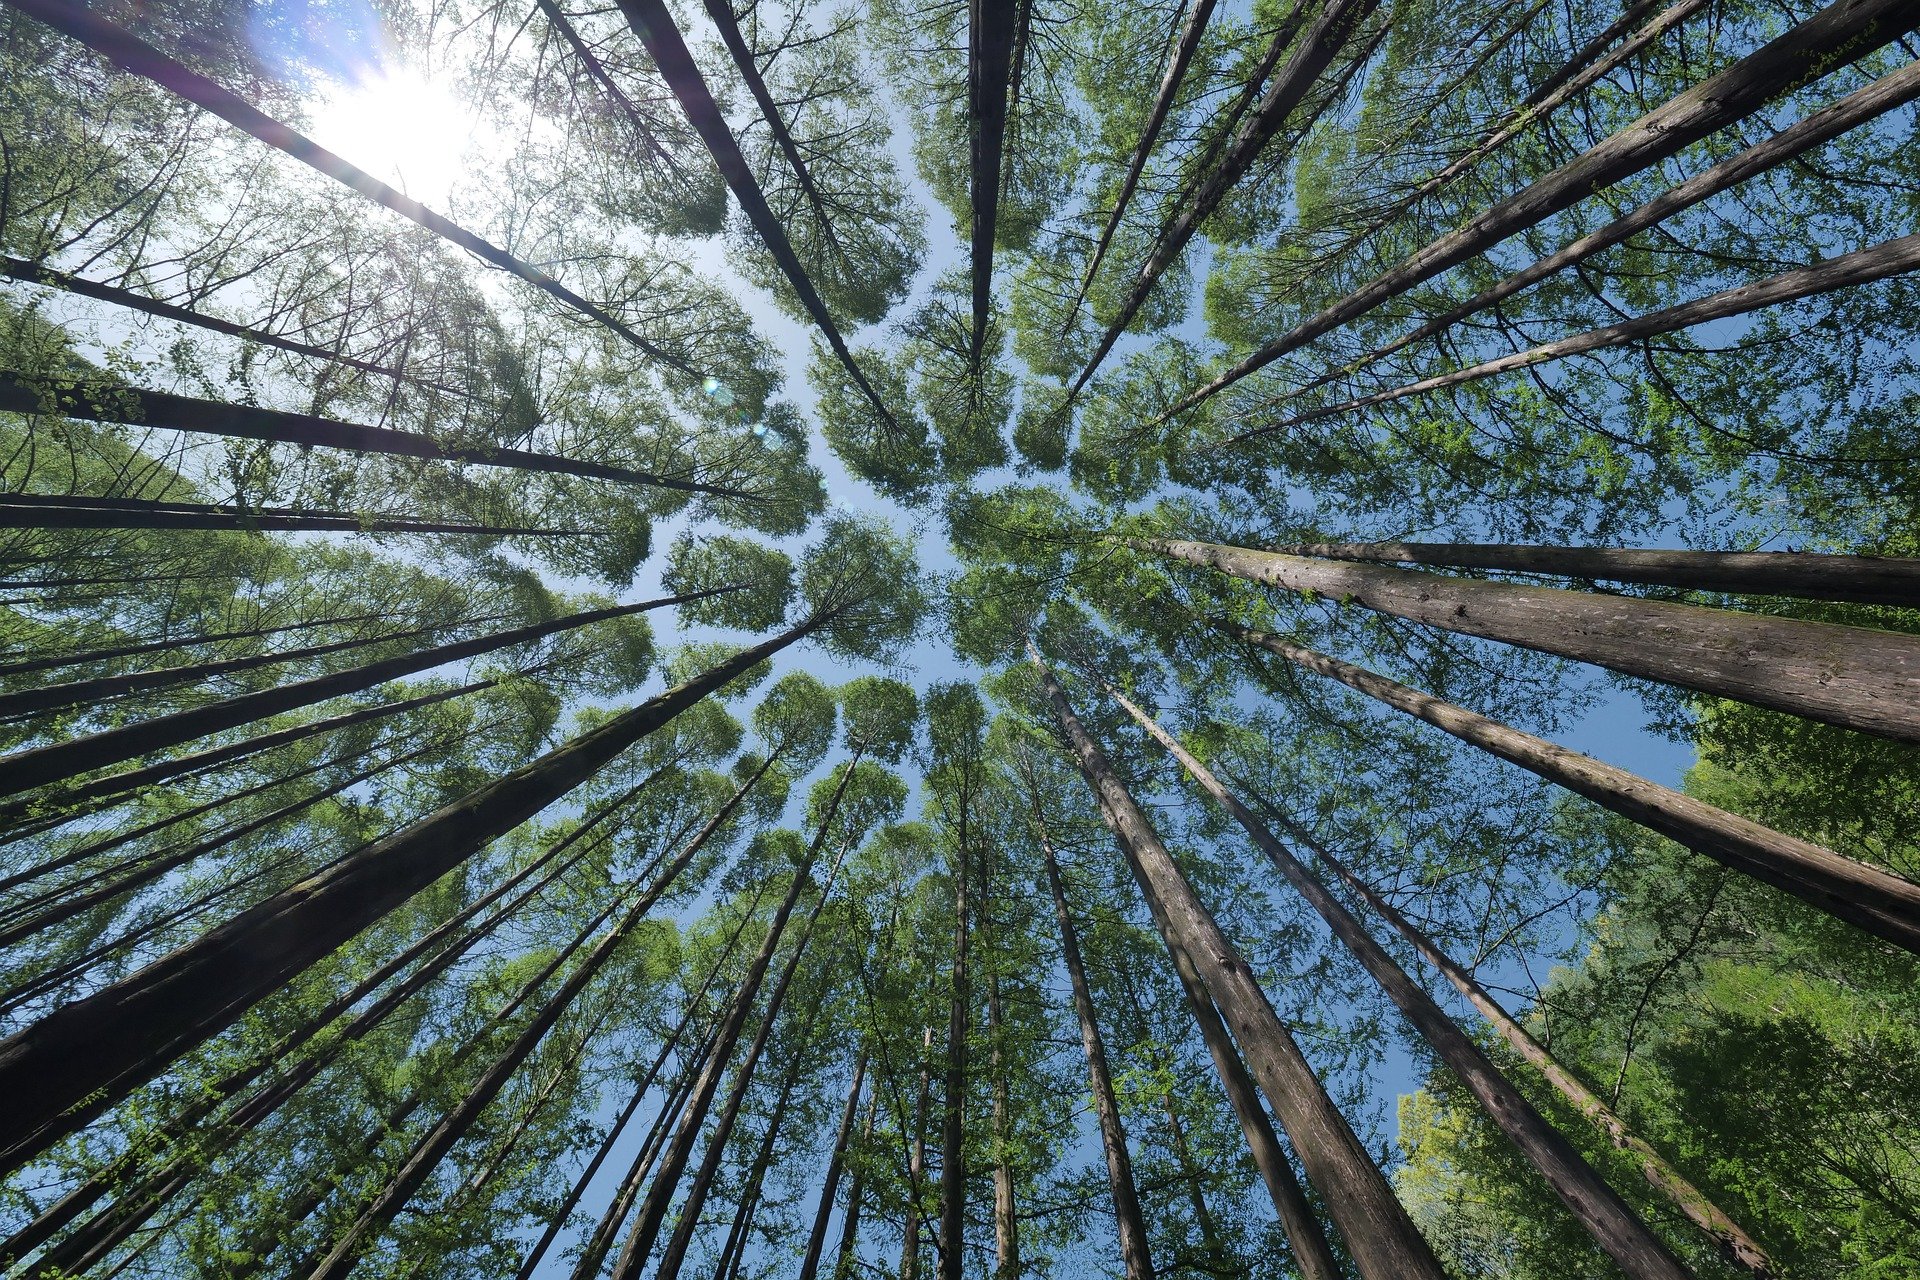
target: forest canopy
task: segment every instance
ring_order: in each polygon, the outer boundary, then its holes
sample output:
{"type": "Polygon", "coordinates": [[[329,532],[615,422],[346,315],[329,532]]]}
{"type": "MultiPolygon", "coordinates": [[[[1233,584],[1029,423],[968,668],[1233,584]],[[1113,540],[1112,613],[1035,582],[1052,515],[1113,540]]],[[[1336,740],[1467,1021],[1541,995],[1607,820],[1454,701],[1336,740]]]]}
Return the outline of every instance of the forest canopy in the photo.
{"type": "Polygon", "coordinates": [[[0,0],[0,1270],[10,1276],[586,1280],[999,1280],[1072,1276],[1398,1280],[1896,1280],[1920,1268],[1920,4],[1895,0],[939,0],[448,0],[0,0]]]}

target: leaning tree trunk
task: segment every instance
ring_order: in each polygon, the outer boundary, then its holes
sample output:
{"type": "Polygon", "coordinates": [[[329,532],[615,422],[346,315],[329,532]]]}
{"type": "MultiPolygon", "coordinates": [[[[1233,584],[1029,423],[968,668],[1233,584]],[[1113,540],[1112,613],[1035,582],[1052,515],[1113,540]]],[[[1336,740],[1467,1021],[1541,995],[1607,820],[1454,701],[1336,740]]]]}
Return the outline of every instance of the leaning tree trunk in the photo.
{"type": "Polygon", "coordinates": [[[1702,81],[1531,185],[1423,247],[1396,266],[1316,313],[1177,403],[1169,414],[1189,408],[1229,385],[1501,242],[1676,154],[1692,144],[1755,113],[1776,96],[1872,54],[1920,23],[1920,15],[1904,0],[1839,0],[1710,79],[1702,81]]]}
{"type": "Polygon", "coordinates": [[[10,795],[132,760],[136,757],[265,718],[481,654],[532,642],[597,622],[634,615],[714,593],[704,592],[586,611],[484,637],[458,641],[255,692],[0,758],[0,795],[10,795]]]}
{"type": "MultiPolygon", "coordinates": [[[[1044,828],[1035,831],[1042,853],[1061,940],[1063,964],[1067,970],[1088,1069],[1115,1212],[1117,1234],[1127,1280],[1152,1280],[1154,1272],[1125,1133],[1087,977],[1057,860],[1044,828]]],[[[1038,798],[1034,796],[1035,817],[1038,824],[1038,798]]]]}
{"type": "Polygon", "coordinates": [[[1019,7],[1015,0],[968,0],[968,111],[969,135],[971,324],[968,364],[976,372],[980,371],[990,311],[994,253],[1009,104],[1009,84],[1019,7]]]}
{"type": "Polygon", "coordinates": [[[362,516],[352,512],[250,507],[140,499],[106,499],[85,497],[14,494],[0,496],[0,529],[88,529],[195,530],[248,532],[327,531],[354,533],[460,534],[490,537],[573,537],[592,536],[583,530],[362,516]]]}
{"type": "Polygon", "coordinates": [[[236,95],[88,9],[58,0],[7,0],[15,8],[78,41],[131,74],[142,77],[204,109],[260,141],[283,152],[479,258],[531,284],[567,306],[586,315],[653,358],[695,378],[701,374],[653,344],[606,311],[563,286],[545,272],[472,233],[255,108],[236,95]]]}
{"type": "Polygon", "coordinates": [[[1920,743],[1920,636],[1613,595],[1458,578],[1369,564],[1330,562],[1194,541],[1145,540],[1134,546],[1254,582],[1311,593],[1461,634],[1473,635],[1604,667],[1611,670],[1903,741],[1920,743]]]}
{"type": "Polygon", "coordinates": [[[1386,952],[1364,927],[1178,740],[1116,689],[1109,694],[1185,768],[1202,790],[1223,807],[1324,921],[1455,1076],[1468,1088],[1489,1118],[1537,1170],[1574,1217],[1627,1276],[1639,1280],[1691,1280],[1691,1272],[1673,1256],[1660,1239],[1498,1069],[1482,1050],[1386,952]]]}
{"type": "Polygon", "coordinates": [[[1597,803],[1722,864],[1789,893],[1834,916],[1916,953],[1920,953],[1920,887],[1901,877],[1767,827],[1358,667],[1268,634],[1222,622],[1222,630],[1355,689],[1597,803]]]}
{"type": "MultiPolygon", "coordinates": [[[[862,1214],[866,1181],[864,1166],[857,1166],[849,1185],[848,1201],[836,1250],[833,1280],[850,1280],[857,1263],[858,1229],[862,1214]]],[[[870,1100],[860,1142],[863,1151],[870,1149],[880,1101],[877,1088],[870,1100]]]]}
{"type": "MultiPolygon", "coordinates": [[[[774,1159],[778,1139],[805,1061],[805,1049],[811,1044],[814,1025],[821,1006],[817,1002],[809,1008],[806,1024],[800,1036],[800,1044],[784,1074],[761,1142],[743,1180],[743,1190],[725,1241],[712,1272],[713,1280],[730,1280],[740,1267],[745,1251],[745,1242],[761,1199],[766,1177],[774,1159]]],[[[658,1280],[678,1280],[681,1259],[670,1256],[663,1260],[657,1274],[658,1280]]]]}
{"type": "Polygon", "coordinates": [[[1633,1157],[1643,1177],[1695,1226],[1717,1241],[1726,1258],[1758,1278],[1775,1275],[1770,1259],[1758,1243],[1650,1145],[1634,1133],[1609,1106],[1558,1061],[1491,997],[1475,978],[1321,845],[1310,833],[1263,800],[1260,804],[1397,931],[1466,997],[1515,1052],[1536,1069],[1563,1098],[1598,1128],[1614,1146],[1633,1157]]]}
{"type": "Polygon", "coordinates": [[[810,634],[833,615],[820,613],[617,716],[523,767],[364,847],[312,878],[255,906],[213,931],[88,997],[67,1005],[0,1042],[0,1094],[12,1102],[0,1122],[0,1172],[11,1172],[121,1099],[270,994],[496,838],[571,791],[613,758],[752,666],[810,634]]]}
{"type": "Polygon", "coordinates": [[[1074,755],[1150,906],[1159,903],[1154,916],[1167,919],[1167,942],[1185,948],[1201,969],[1202,982],[1247,1054],[1253,1070],[1288,1133],[1312,1184],[1320,1191],[1364,1280],[1445,1280],[1444,1270],[1335,1106],[1235,947],[1201,902],[1135,802],[1078,719],[1058,681],[1030,647],[1041,682],[1074,755]]]}
{"type": "Polygon", "coordinates": [[[382,619],[382,614],[363,613],[293,623],[276,626],[155,640],[0,664],[0,679],[10,679],[23,675],[61,667],[117,661],[141,655],[222,643],[233,640],[247,640],[323,626],[341,626],[382,619]]]}
{"type": "Polygon", "coordinates": [[[856,1119],[868,1061],[864,1047],[856,1056],[852,1078],[828,1163],[823,1178],[821,1193],[805,1252],[798,1273],[797,1280],[815,1280],[824,1249],[827,1232],[856,1119]]]}

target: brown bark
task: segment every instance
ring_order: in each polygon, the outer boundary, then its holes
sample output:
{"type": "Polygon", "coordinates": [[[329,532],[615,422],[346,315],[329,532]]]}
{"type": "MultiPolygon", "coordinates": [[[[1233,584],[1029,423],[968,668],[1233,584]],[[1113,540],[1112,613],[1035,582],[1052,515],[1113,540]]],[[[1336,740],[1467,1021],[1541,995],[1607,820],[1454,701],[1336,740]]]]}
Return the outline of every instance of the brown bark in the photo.
{"type": "Polygon", "coordinates": [[[1033,650],[1031,655],[1070,748],[1151,907],[1157,900],[1156,921],[1165,918],[1168,943],[1184,948],[1193,959],[1210,996],[1246,1053],[1253,1071],[1287,1131],[1311,1181],[1321,1193],[1364,1280],[1445,1280],[1440,1264],[1329,1097],[1235,947],[1202,904],[1141,811],[1076,716],[1063,690],[1033,650]]]}
{"type": "Polygon", "coordinates": [[[49,413],[76,419],[376,454],[493,466],[754,501],[757,495],[676,476],[500,446],[473,447],[444,445],[427,435],[392,428],[367,426],[323,417],[113,385],[59,385],[27,380],[0,370],[0,411],[31,415],[49,413]]]}
{"type": "Polygon", "coordinates": [[[1374,565],[1323,561],[1192,541],[1154,541],[1137,544],[1162,555],[1252,581],[1318,595],[1448,630],[1586,662],[1620,672],[1908,742],[1920,742],[1920,637],[1876,629],[1820,623],[1631,597],[1456,578],[1374,565]]]}
{"type": "Polygon", "coordinates": [[[1360,544],[1314,544],[1270,548],[1277,553],[1314,558],[1466,568],[1665,586],[1704,592],[1784,596],[1920,608],[1920,559],[1802,552],[1741,552],[1528,545],[1383,542],[1360,544]]]}
{"type": "Polygon", "coordinates": [[[88,9],[56,0],[12,0],[16,8],[90,48],[124,70],[151,81],[437,235],[477,257],[528,282],[569,307],[589,317],[655,359],[695,378],[700,373],[651,343],[603,309],[570,290],[540,270],[460,226],[248,104],[238,96],[88,9]]]}
{"type": "Polygon", "coordinates": [[[1038,796],[1033,797],[1037,834],[1062,943],[1062,958],[1069,977],[1108,1172],[1109,1188],[1114,1204],[1118,1240],[1127,1280],[1152,1280],[1154,1270],[1123,1125],[1092,998],[1058,863],[1049,839],[1039,821],[1038,796]]]}
{"type": "Polygon", "coordinates": [[[1187,770],[1199,787],[1224,808],[1322,919],[1477,1101],[1493,1123],[1540,1174],[1595,1242],[1634,1280],[1690,1280],[1691,1274],[1646,1224],[1512,1084],[1478,1046],[1388,954],[1355,917],[1274,837],[1270,830],[1169,733],[1121,693],[1109,690],[1114,699],[1187,770]]]}
{"type": "Polygon", "coordinates": [[[0,1167],[12,1171],[123,1097],[299,973],[396,908],[489,842],[574,789],[607,762],[742,672],[817,629],[830,615],[815,615],[799,625],[742,652],[387,837],[373,841],[328,870],[254,906],[197,940],[92,995],[71,1003],[0,1042],[0,1093],[13,1101],[0,1123],[0,1167]]]}
{"type": "Polygon", "coordinates": [[[1223,630],[1348,686],[1566,788],[1718,862],[1788,892],[1833,915],[1907,949],[1920,953],[1920,886],[1872,866],[1787,835],[1396,682],[1265,633],[1223,623],[1223,630]]]}
{"type": "Polygon", "coordinates": [[[1770,1259],[1758,1243],[1645,1141],[1637,1136],[1612,1109],[1559,1062],[1490,996],[1474,977],[1325,849],[1309,832],[1263,801],[1261,806],[1282,823],[1297,840],[1309,847],[1325,866],[1360,896],[1463,994],[1518,1055],[1534,1067],[1563,1098],[1599,1129],[1613,1146],[1633,1156],[1643,1177],[1694,1225],[1715,1240],[1728,1260],[1761,1280],[1776,1274],[1770,1259]]]}
{"type": "Polygon", "coordinates": [[[1184,409],[1502,241],[1677,153],[1693,143],[1750,116],[1776,96],[1873,53],[1920,22],[1920,16],[1903,0],[1836,0],[1825,9],[1713,77],[1699,83],[1534,183],[1420,249],[1406,260],[1302,322],[1182,400],[1175,410],[1184,409]]]}
{"type": "Polygon", "coordinates": [[[401,677],[504,648],[530,643],[580,627],[680,603],[694,596],[680,596],[575,613],[554,620],[420,650],[352,668],[230,698],[0,758],[0,795],[11,795],[107,767],[270,716],[376,686],[401,677]]]}
{"type": "Polygon", "coordinates": [[[824,1176],[818,1205],[797,1280],[815,1280],[824,1249],[827,1232],[848,1149],[852,1138],[867,1067],[867,1055],[864,1048],[855,1057],[852,1080],[824,1176]]]}

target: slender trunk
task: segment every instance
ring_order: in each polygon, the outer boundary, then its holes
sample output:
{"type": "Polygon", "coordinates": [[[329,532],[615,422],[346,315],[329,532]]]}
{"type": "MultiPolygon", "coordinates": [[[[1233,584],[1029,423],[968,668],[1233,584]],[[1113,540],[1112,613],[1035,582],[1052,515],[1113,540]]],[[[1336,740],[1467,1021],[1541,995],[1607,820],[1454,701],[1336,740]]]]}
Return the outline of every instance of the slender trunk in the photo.
{"type": "MultiPolygon", "coordinates": [[[[440,461],[461,462],[564,475],[732,498],[754,499],[751,494],[678,477],[500,446],[462,447],[444,445],[426,435],[391,428],[360,425],[317,416],[111,385],[59,385],[28,380],[0,371],[0,411],[28,414],[54,413],[64,417],[246,439],[440,461]]],[[[43,0],[22,0],[37,5],[43,0]]]]}
{"type": "MultiPolygon", "coordinates": [[[[1011,1134],[1011,1102],[1006,1057],[1005,1032],[997,958],[988,969],[986,1009],[992,1096],[991,1130],[993,1157],[995,1261],[993,1280],[1017,1280],[1021,1271],[1011,1134]]],[[[990,879],[982,873],[982,923],[990,940],[995,937],[990,879]]],[[[995,948],[989,948],[988,956],[995,956],[995,948]]]]}
{"type": "Polygon", "coordinates": [[[1438,1261],[1339,1112],[1234,946],[1201,902],[1072,709],[1064,691],[1033,650],[1032,657],[1071,749],[1158,922],[1164,919],[1167,941],[1188,950],[1215,1005],[1247,1051],[1253,1071],[1290,1136],[1311,1181],[1320,1191],[1364,1280],[1445,1280],[1438,1261]]]}
{"type": "Polygon", "coordinates": [[[1189,1202],[1201,1235],[1203,1252],[1208,1260],[1202,1270],[1216,1276],[1231,1274],[1231,1253],[1227,1248],[1205,1197],[1201,1175],[1195,1163],[1170,1092],[1162,1092],[1161,1098],[1168,1125],[1171,1149],[1182,1180],[1186,1183],[1189,1202]]]}
{"type": "Polygon", "coordinates": [[[1017,26],[1018,0],[968,0],[968,109],[969,131],[971,297],[970,368],[980,370],[990,310],[994,252],[1009,105],[1008,94],[1017,26]]]}
{"type": "MultiPolygon", "coordinates": [[[[1433,336],[1563,270],[1570,268],[1709,198],[1776,167],[1914,100],[1920,93],[1920,63],[1910,63],[1810,115],[1790,127],[1684,181],[1646,203],[1506,277],[1462,303],[1449,308],[1394,341],[1371,350],[1301,388],[1302,395],[1433,336]]],[[[1175,407],[1166,417],[1198,401],[1190,399],[1175,407]]]]}
{"type": "Polygon", "coordinates": [[[1903,0],[1836,0],[1825,9],[1713,77],[1702,81],[1516,194],[1433,241],[1396,266],[1302,322],[1181,401],[1174,411],[1186,408],[1462,262],[1605,189],[1675,155],[1697,141],[1749,117],[1776,96],[1872,54],[1914,27],[1920,16],[1903,0]]]}
{"type": "Polygon", "coordinates": [[[1084,387],[1145,303],[1156,284],[1235,185],[1250,171],[1260,153],[1292,116],[1341,49],[1379,5],[1377,0],[1327,0],[1286,62],[1229,142],[1217,168],[1195,187],[1189,199],[1167,225],[1074,384],[1074,394],[1084,387]]]}
{"type": "MultiPolygon", "coordinates": [[[[862,1214],[866,1181],[864,1164],[856,1167],[849,1185],[848,1200],[836,1249],[836,1259],[833,1271],[834,1280],[848,1280],[857,1265],[858,1228],[862,1214]]],[[[880,1101],[877,1088],[869,1102],[860,1141],[862,1152],[870,1150],[880,1101]]]]}
{"type": "Polygon", "coordinates": [[[1295,414],[1279,422],[1232,438],[1236,441],[1252,439],[1331,416],[1353,412],[1568,357],[1600,351],[1810,297],[1906,274],[1920,267],[1920,233],[1902,237],[1657,311],[1569,336],[1443,374],[1295,414]]]}
{"type": "Polygon", "coordinates": [[[41,263],[0,255],[0,276],[57,289],[181,323],[325,361],[464,398],[467,394],[451,387],[328,349],[253,327],[246,326],[100,282],[82,278],[41,263]]]}
{"type": "MultiPolygon", "coordinates": [[[[62,821],[99,810],[76,811],[78,806],[88,801],[128,795],[185,774],[195,773],[293,743],[363,723],[404,713],[498,685],[498,680],[488,679],[394,702],[380,704],[128,770],[103,775],[58,791],[0,806],[0,825],[42,814],[57,814],[62,821]]],[[[23,874],[0,879],[0,890],[31,877],[23,874]]]]}
{"type": "Polygon", "coordinates": [[[695,596],[677,596],[571,614],[555,620],[415,651],[356,667],[234,697],[0,758],[0,795],[12,795],[100,769],[277,714],[369,688],[456,661],[539,640],[584,626],[684,602],[695,596]]]}
{"type": "MultiPolygon", "coordinates": [[[[1037,830],[1062,945],[1063,962],[1069,977],[1103,1147],[1116,1220],[1117,1235],[1127,1280],[1152,1280],[1154,1272],[1125,1133],[1088,982],[1055,853],[1044,830],[1037,830]]],[[[1038,797],[1034,797],[1035,816],[1038,821],[1038,797]]]]}
{"type": "Polygon", "coordinates": [[[1066,336],[1130,203],[1148,159],[1158,139],[1215,6],[1215,0],[1194,0],[1173,46],[1157,92],[1139,138],[1127,164],[1116,199],[1091,252],[1079,286],[1059,333],[1066,336]]]}
{"type": "Polygon", "coordinates": [[[752,647],[404,828],[363,847],[327,871],[260,903],[209,933],[106,988],[62,1008],[0,1042],[0,1094],[12,1101],[0,1124],[0,1172],[10,1172],[115,1103],[291,979],[425,888],[488,843],[571,791],[614,757],[741,673],[814,631],[832,615],[817,614],[791,629],[752,647]]]}
{"type": "Polygon", "coordinates": [[[1223,623],[1224,630],[1360,692],[1562,786],[1718,862],[1792,894],[1833,915],[1911,951],[1920,952],[1920,886],[1872,866],[1787,835],[1368,671],[1264,633],[1223,623]]]}
{"type": "Polygon", "coordinates": [[[1114,699],[1187,770],[1199,787],[1221,805],[1324,921],[1455,1076],[1465,1084],[1491,1120],[1537,1170],[1576,1219],[1626,1275],[1637,1280],[1689,1280],[1691,1273],[1671,1254],[1659,1238],[1499,1070],[1483,1051],[1386,952],[1361,923],[1288,851],[1268,829],[1165,729],[1118,691],[1109,690],[1114,699]]]}
{"type": "Polygon", "coordinates": [[[927,1113],[930,1101],[930,1062],[934,1028],[930,1025],[924,1029],[921,1056],[921,1068],[913,1122],[914,1131],[907,1171],[908,1199],[903,1227],[903,1241],[899,1280],[917,1280],[920,1261],[920,1238],[926,1146],[925,1137],[927,1113]]]}
{"type": "MultiPolygon", "coordinates": [[[[634,1280],[647,1263],[719,1086],[720,1078],[745,1026],[789,920],[807,884],[840,803],[854,775],[857,756],[842,771],[837,787],[824,811],[804,857],[792,873],[788,889],[747,972],[730,999],[727,1011],[682,1117],[612,1270],[613,1280],[634,1280]]],[[[755,1045],[764,1045],[764,1034],[756,1036],[755,1045]]],[[[790,965],[779,989],[784,992],[784,979],[793,971],[790,965]]],[[[765,1033],[771,1020],[762,1023],[761,1032],[765,1033]]]]}
{"type": "Polygon", "coordinates": [[[1310,833],[1266,802],[1260,805],[1287,827],[1290,833],[1313,851],[1320,861],[1391,925],[1469,1001],[1520,1057],[1529,1063],[1572,1106],[1602,1132],[1613,1146],[1633,1156],[1643,1177],[1699,1229],[1716,1240],[1728,1260],[1760,1279],[1774,1275],[1772,1262],[1757,1242],[1645,1141],[1636,1135],[1604,1101],[1563,1066],[1464,969],[1322,846],[1310,833]]]}
{"type": "MultiPolygon", "coordinates": [[[[1739,552],[1495,544],[1388,543],[1318,544],[1271,548],[1278,553],[1327,559],[1431,565],[1667,586],[1696,591],[1730,594],[1779,595],[1920,609],[1920,559],[1797,552],[1739,552]]],[[[1920,61],[1910,65],[1920,74],[1920,61]]]]}
{"type": "Polygon", "coordinates": [[[359,637],[283,651],[131,672],[60,683],[0,694],[0,718],[12,718],[80,704],[96,705],[106,699],[193,682],[284,663],[301,662],[324,656],[423,636],[445,628],[435,625],[364,637],[359,637]]]}
{"type": "Polygon", "coordinates": [[[968,1066],[968,1040],[971,1004],[969,915],[971,870],[965,800],[954,861],[955,924],[944,1074],[941,1152],[939,1257],[941,1280],[962,1280],[964,1266],[965,1202],[967,1171],[965,1147],[965,1101],[968,1066]]]}
{"type": "Polygon", "coordinates": [[[433,521],[360,515],[352,512],[312,511],[126,499],[108,500],[90,498],[16,494],[0,496],[0,528],[63,529],[209,530],[246,532],[327,531],[358,533],[466,534],[493,537],[577,537],[589,535],[582,530],[433,521]]]}
{"type": "Polygon", "coordinates": [[[1252,581],[1318,595],[1447,630],[1562,656],[1636,676],[1904,741],[1920,743],[1920,637],[1877,629],[1829,624],[1597,593],[1456,578],[1375,565],[1323,561],[1198,542],[1168,540],[1136,544],[1161,555],[1252,581]]]}
{"type": "Polygon", "coordinates": [[[867,1065],[867,1054],[863,1048],[855,1058],[853,1076],[824,1177],[818,1205],[797,1280],[815,1280],[824,1249],[826,1236],[855,1123],[867,1065]]]}
{"type": "Polygon", "coordinates": [[[340,626],[380,619],[380,614],[362,613],[268,627],[142,642],[8,663],[0,666],[0,679],[11,679],[19,676],[62,667],[116,661],[141,655],[223,643],[234,640],[247,640],[323,626],[340,626]]]}
{"type": "MultiPolygon", "coordinates": [[[[795,1052],[782,1079],[765,1133],[743,1179],[741,1195],[724,1244],[712,1272],[713,1280],[725,1280],[738,1271],[745,1252],[745,1242],[761,1199],[766,1175],[772,1165],[778,1140],[805,1060],[804,1048],[810,1044],[819,1004],[809,1007],[806,1025],[800,1037],[801,1048],[795,1052]]],[[[659,1280],[677,1280],[682,1259],[668,1255],[657,1274],[659,1280]]]]}
{"type": "Polygon", "coordinates": [[[458,225],[245,102],[241,98],[89,10],[57,0],[10,0],[14,7],[95,51],[127,72],[144,78],[204,109],[260,141],[279,150],[487,262],[531,284],[567,306],[586,315],[653,358],[696,378],[700,373],[652,344],[601,308],[558,283],[546,273],[458,225]]]}
{"type": "Polygon", "coordinates": [[[849,376],[886,422],[893,424],[893,417],[854,360],[843,337],[794,250],[781,222],[771,209],[720,108],[715,101],[664,0],[619,0],[620,8],[682,108],[689,123],[700,136],[748,220],[849,376]]]}
{"type": "Polygon", "coordinates": [[[680,876],[715,833],[721,830],[766,771],[764,766],[738,788],[654,879],[488,1070],[472,1086],[460,1102],[419,1142],[376,1199],[355,1219],[312,1273],[309,1280],[342,1280],[353,1268],[374,1234],[389,1225],[549,1032],[680,876]]]}

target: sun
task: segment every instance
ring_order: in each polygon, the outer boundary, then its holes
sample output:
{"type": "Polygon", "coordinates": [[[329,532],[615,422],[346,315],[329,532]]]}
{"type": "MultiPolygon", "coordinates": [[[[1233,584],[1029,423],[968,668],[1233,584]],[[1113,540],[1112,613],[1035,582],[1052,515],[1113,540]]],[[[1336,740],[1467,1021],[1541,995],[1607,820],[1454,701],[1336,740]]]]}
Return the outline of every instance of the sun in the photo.
{"type": "Polygon", "coordinates": [[[311,138],[351,163],[429,205],[442,203],[464,171],[475,128],[475,116],[446,89],[408,66],[383,66],[349,82],[325,81],[310,110],[311,138]]]}

